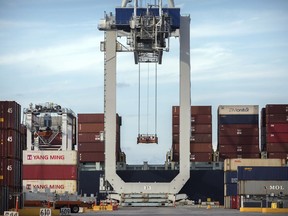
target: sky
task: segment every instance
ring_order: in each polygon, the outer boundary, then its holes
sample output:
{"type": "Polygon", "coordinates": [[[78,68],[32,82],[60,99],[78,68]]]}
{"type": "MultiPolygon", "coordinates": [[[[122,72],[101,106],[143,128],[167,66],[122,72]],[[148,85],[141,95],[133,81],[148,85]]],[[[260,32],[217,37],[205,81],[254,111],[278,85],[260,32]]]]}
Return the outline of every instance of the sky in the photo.
{"type": "MultiPolygon", "coordinates": [[[[25,109],[31,104],[50,102],[58,103],[63,107],[70,108],[76,113],[104,113],[104,53],[100,51],[100,42],[104,40],[104,32],[97,29],[98,21],[104,17],[104,11],[115,13],[115,7],[121,5],[121,0],[109,0],[103,1],[88,0],[0,0],[0,100],[16,101],[25,109]]],[[[191,105],[212,105],[213,127],[213,148],[217,147],[217,109],[219,105],[259,105],[260,109],[267,104],[287,103],[288,77],[288,0],[175,0],[175,5],[180,8],[182,14],[191,16],[190,35],[191,71],[191,105]]],[[[172,143],[172,106],[179,105],[179,38],[170,38],[170,51],[164,53],[162,65],[157,65],[157,112],[155,111],[155,65],[141,64],[140,133],[158,133],[159,145],[137,145],[136,140],[138,133],[138,107],[139,101],[138,92],[139,84],[138,80],[139,68],[134,63],[133,53],[117,53],[117,111],[122,117],[121,140],[121,148],[126,154],[128,164],[140,164],[146,161],[151,164],[163,164],[172,143]],[[156,112],[157,116],[157,127],[155,127],[155,116],[156,112]]],[[[143,5],[154,1],[142,0],[143,5]]]]}

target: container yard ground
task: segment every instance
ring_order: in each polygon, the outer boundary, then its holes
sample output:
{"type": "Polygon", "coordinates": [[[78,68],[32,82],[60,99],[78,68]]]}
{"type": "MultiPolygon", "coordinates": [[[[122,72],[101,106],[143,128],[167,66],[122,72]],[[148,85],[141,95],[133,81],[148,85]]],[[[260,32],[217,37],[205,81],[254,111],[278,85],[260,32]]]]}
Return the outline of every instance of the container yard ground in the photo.
{"type": "Polygon", "coordinates": [[[125,207],[121,207],[119,210],[115,211],[104,211],[90,212],[74,214],[72,215],[78,216],[82,215],[83,216],[94,216],[114,215],[112,216],[121,215],[135,215],[139,216],[164,215],[178,215],[187,216],[191,215],[196,216],[210,215],[217,216],[225,216],[225,215],[229,216],[233,215],[234,216],[254,216],[259,215],[271,216],[280,215],[284,215],[286,214],[270,213],[265,213],[265,214],[257,212],[241,212],[238,210],[233,209],[215,208],[208,209],[182,206],[180,207],[125,207]]]}

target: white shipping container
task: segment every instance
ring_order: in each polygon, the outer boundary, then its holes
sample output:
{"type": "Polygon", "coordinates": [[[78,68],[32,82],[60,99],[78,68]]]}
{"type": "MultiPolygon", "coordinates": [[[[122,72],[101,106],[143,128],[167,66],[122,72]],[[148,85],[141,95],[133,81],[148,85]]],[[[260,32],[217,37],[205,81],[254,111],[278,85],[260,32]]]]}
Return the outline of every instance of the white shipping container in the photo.
{"type": "Polygon", "coordinates": [[[59,194],[62,194],[66,192],[73,194],[77,192],[77,181],[75,180],[23,180],[23,191],[28,192],[46,192],[49,188],[50,190],[50,192],[55,192],[59,194]]]}
{"type": "Polygon", "coordinates": [[[224,196],[224,208],[229,209],[231,208],[231,197],[229,196],[224,196]]]}
{"type": "Polygon", "coordinates": [[[288,195],[288,181],[239,181],[238,184],[238,195],[264,195],[268,194],[269,195],[274,194],[275,196],[282,195],[288,195]]]}
{"type": "Polygon", "coordinates": [[[225,159],[224,164],[224,171],[237,171],[238,166],[284,166],[285,164],[285,160],[283,159],[248,159],[236,158],[234,159],[225,159]]]}
{"type": "Polygon", "coordinates": [[[77,165],[77,151],[23,151],[23,165],[77,165]]]}
{"type": "Polygon", "coordinates": [[[221,115],[258,115],[259,113],[259,106],[257,105],[220,105],[218,108],[218,114],[221,115]]]}

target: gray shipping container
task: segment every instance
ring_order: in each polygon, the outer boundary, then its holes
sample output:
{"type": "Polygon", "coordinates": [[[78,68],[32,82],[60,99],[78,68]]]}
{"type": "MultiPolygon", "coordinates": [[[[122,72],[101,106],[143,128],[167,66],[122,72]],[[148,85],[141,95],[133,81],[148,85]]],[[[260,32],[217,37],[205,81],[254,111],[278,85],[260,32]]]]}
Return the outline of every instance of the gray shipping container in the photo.
{"type": "Polygon", "coordinates": [[[238,181],[238,195],[264,195],[268,194],[269,195],[274,194],[275,196],[278,195],[282,194],[283,195],[288,195],[288,181],[238,181]]]}

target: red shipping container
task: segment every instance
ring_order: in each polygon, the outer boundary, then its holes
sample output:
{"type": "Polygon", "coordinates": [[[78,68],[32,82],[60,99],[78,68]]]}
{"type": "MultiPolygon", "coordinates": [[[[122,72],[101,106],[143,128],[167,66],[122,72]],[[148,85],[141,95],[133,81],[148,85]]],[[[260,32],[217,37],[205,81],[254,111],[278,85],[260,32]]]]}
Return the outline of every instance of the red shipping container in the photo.
{"type": "Polygon", "coordinates": [[[79,133],[78,136],[78,143],[86,143],[84,142],[90,143],[95,142],[93,143],[98,142],[104,142],[102,141],[101,140],[101,134],[99,133],[79,133]]]}
{"type": "Polygon", "coordinates": [[[239,196],[231,196],[231,209],[239,209],[240,204],[239,200],[240,202],[239,196]]]}
{"type": "MultiPolygon", "coordinates": [[[[190,152],[202,152],[211,153],[213,151],[212,147],[212,143],[192,143],[194,144],[190,144],[190,152]]],[[[179,153],[179,143],[175,144],[172,145],[173,150],[173,152],[178,153],[179,153]]]]}
{"type": "Polygon", "coordinates": [[[219,136],[218,139],[218,145],[259,145],[259,137],[257,136],[247,136],[243,137],[235,136],[219,136]]]}
{"type": "Polygon", "coordinates": [[[259,146],[257,145],[219,145],[218,151],[220,152],[218,153],[240,153],[247,154],[260,153],[259,146]]]}
{"type": "Polygon", "coordinates": [[[221,136],[259,136],[259,129],[257,128],[237,128],[221,127],[218,133],[221,136]]]}
{"type": "Polygon", "coordinates": [[[288,124],[282,123],[284,124],[278,123],[274,123],[276,124],[267,124],[266,127],[266,132],[269,133],[288,133],[288,124]]]}
{"type": "Polygon", "coordinates": [[[211,124],[212,122],[212,116],[210,115],[192,115],[191,118],[191,122],[192,124],[190,125],[197,124],[211,124]]]}
{"type": "Polygon", "coordinates": [[[14,101],[0,101],[0,128],[3,129],[9,129],[18,130],[20,129],[21,115],[21,106],[17,103],[14,101]]]}
{"type": "Polygon", "coordinates": [[[266,106],[266,110],[267,114],[283,114],[288,113],[288,104],[267,104],[266,106]]]}
{"type": "MultiPolygon", "coordinates": [[[[212,153],[192,153],[194,154],[190,154],[190,161],[193,162],[211,162],[212,160],[212,153]]],[[[172,160],[172,161],[177,162],[179,162],[179,153],[173,153],[172,160]]]]}
{"type": "Polygon", "coordinates": [[[288,153],[288,142],[284,143],[266,143],[266,150],[269,154],[269,152],[280,153],[288,153]]]}
{"type": "Polygon", "coordinates": [[[250,154],[236,153],[219,153],[219,155],[220,161],[224,161],[225,159],[238,158],[260,158],[260,154],[254,153],[250,154]]]}
{"type": "Polygon", "coordinates": [[[17,130],[6,129],[2,129],[0,132],[0,157],[6,157],[10,158],[21,159],[22,150],[21,143],[21,139],[20,141],[21,136],[20,132],[16,131],[17,130]]]}
{"type": "Polygon", "coordinates": [[[21,161],[13,159],[4,158],[0,158],[0,186],[16,187],[21,187],[21,161]]]}
{"type": "MultiPolygon", "coordinates": [[[[193,124],[191,127],[192,134],[212,134],[212,124],[193,124]]],[[[173,134],[179,134],[179,125],[173,125],[173,134]]]]}
{"type": "Polygon", "coordinates": [[[251,128],[251,129],[255,128],[259,128],[258,124],[219,124],[218,126],[218,130],[221,130],[222,128],[226,129],[224,128],[237,129],[242,129],[251,128]]]}
{"type": "Polygon", "coordinates": [[[100,133],[98,132],[103,132],[104,130],[104,123],[79,123],[78,125],[78,129],[79,133],[83,132],[84,133],[88,133],[92,132],[96,133],[96,132],[100,133]]]}
{"type": "Polygon", "coordinates": [[[78,146],[78,152],[104,152],[105,150],[105,146],[104,142],[101,142],[97,143],[79,143],[78,146]]]}
{"type": "Polygon", "coordinates": [[[266,123],[288,123],[288,114],[266,114],[266,123]]]}
{"type": "Polygon", "coordinates": [[[79,153],[79,161],[82,162],[104,162],[105,160],[105,156],[103,151],[103,153],[95,152],[86,152],[82,153],[83,152],[79,153]]]}
{"type": "Polygon", "coordinates": [[[287,143],[288,141],[288,133],[270,133],[266,135],[266,139],[267,143],[287,143]]]}
{"type": "MultiPolygon", "coordinates": [[[[211,106],[191,106],[191,114],[194,115],[211,115],[211,106]]],[[[172,115],[179,115],[180,113],[180,107],[178,106],[173,106],[172,109],[172,115]]]]}
{"type": "MultiPolygon", "coordinates": [[[[104,123],[104,114],[102,113],[92,113],[88,114],[78,114],[78,123],[104,123]]],[[[121,126],[122,124],[122,119],[117,113],[116,115],[116,124],[121,126]]]]}
{"type": "Polygon", "coordinates": [[[23,165],[23,180],[77,180],[78,173],[77,172],[77,166],[73,165],[23,165]]]}
{"type": "Polygon", "coordinates": [[[270,152],[269,154],[268,152],[268,158],[274,158],[278,159],[276,158],[288,160],[288,153],[287,152],[279,153],[275,152],[274,154],[274,152],[270,152]]]}
{"type": "MultiPolygon", "coordinates": [[[[190,137],[190,143],[212,143],[212,134],[195,134],[190,137]]],[[[180,139],[179,138],[179,134],[173,134],[173,143],[179,143],[180,139]]]]}

